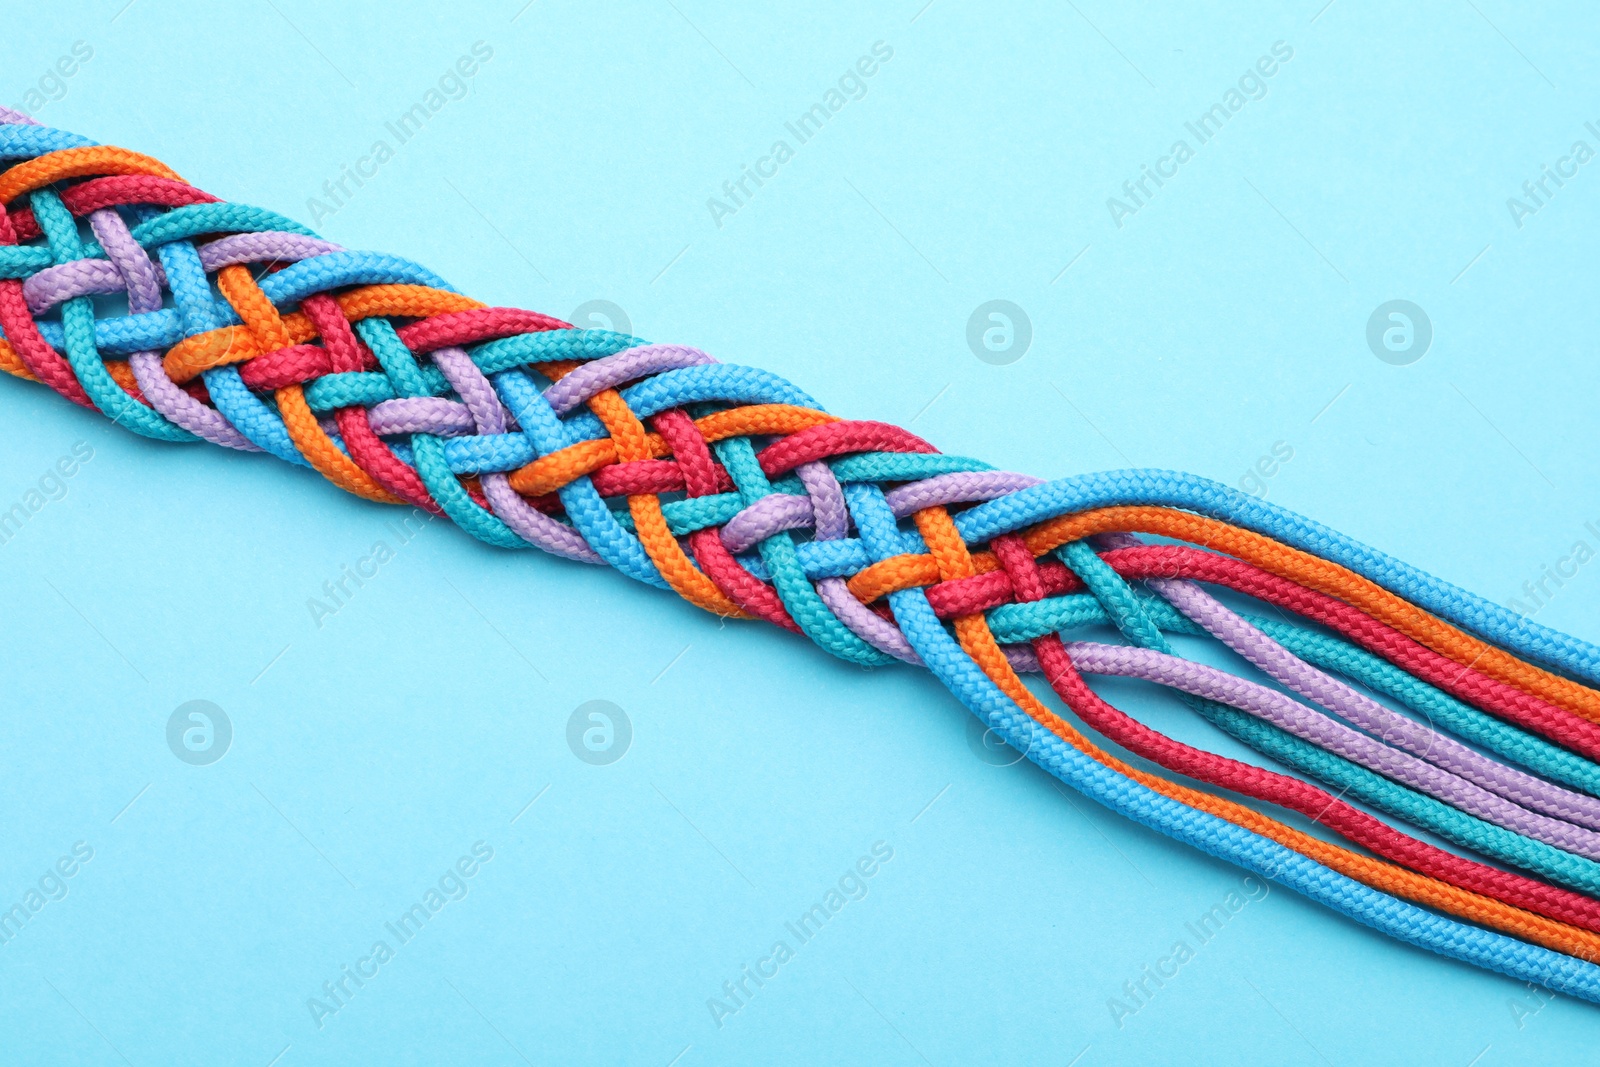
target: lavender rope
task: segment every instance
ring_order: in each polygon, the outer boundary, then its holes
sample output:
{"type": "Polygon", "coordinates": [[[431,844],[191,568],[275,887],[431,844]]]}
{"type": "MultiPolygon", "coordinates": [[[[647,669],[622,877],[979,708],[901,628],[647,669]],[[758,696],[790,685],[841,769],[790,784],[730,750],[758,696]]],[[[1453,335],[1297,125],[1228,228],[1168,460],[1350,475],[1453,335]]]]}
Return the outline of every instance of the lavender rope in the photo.
{"type": "Polygon", "coordinates": [[[628,349],[578,367],[545,390],[544,396],[557,415],[564,415],[604,390],[666,370],[715,363],[714,359],[698,349],[678,345],[652,344],[628,349]]]}
{"type": "Polygon", "coordinates": [[[1586,858],[1600,860],[1600,834],[1526,810],[1498,795],[1355,731],[1275,690],[1207,666],[1151,650],[1091,643],[1071,643],[1067,647],[1076,668],[1089,673],[1138,678],[1230,705],[1293,734],[1503,827],[1586,858]]]}
{"type": "MultiPolygon", "coordinates": [[[[499,472],[481,475],[483,490],[500,519],[520,537],[552,553],[583,562],[602,563],[602,559],[576,530],[530,505],[510,486],[508,476],[499,472]]],[[[497,434],[506,432],[509,416],[492,385],[462,348],[454,347],[437,350],[432,354],[435,363],[463,401],[480,434],[497,434]]]]}
{"type": "Polygon", "coordinates": [[[896,518],[905,518],[919,509],[956,503],[963,504],[996,499],[1017,491],[1041,484],[1043,480],[1027,475],[1001,471],[983,471],[940,475],[907,484],[886,492],[883,496],[896,518]]]}
{"type": "Polygon", "coordinates": [[[1216,600],[1193,582],[1152,578],[1148,583],[1183,613],[1280,684],[1352,722],[1383,741],[1528,808],[1593,829],[1600,829],[1600,799],[1573,792],[1520,770],[1502,764],[1433,729],[1397,713],[1297,657],[1216,600]]]}

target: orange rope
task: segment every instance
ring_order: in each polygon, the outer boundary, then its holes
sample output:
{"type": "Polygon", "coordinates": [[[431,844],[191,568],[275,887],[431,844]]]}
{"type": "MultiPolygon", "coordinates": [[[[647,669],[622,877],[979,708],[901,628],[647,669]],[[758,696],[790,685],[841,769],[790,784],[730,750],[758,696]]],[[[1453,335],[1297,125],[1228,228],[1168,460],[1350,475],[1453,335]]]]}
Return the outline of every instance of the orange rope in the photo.
{"type": "MultiPolygon", "coordinates": [[[[957,617],[954,628],[962,647],[997,686],[1039,723],[1089,757],[1163,795],[1250,829],[1349,877],[1408,900],[1444,911],[1583,959],[1600,961],[1600,935],[1520,909],[1381,860],[1364,856],[1299,831],[1241,804],[1149,774],[1102,750],[1033,695],[1009,663],[982,615],[957,617]]],[[[939,580],[952,580],[976,574],[969,551],[944,508],[929,508],[914,514],[914,520],[939,568],[939,580]]]]}

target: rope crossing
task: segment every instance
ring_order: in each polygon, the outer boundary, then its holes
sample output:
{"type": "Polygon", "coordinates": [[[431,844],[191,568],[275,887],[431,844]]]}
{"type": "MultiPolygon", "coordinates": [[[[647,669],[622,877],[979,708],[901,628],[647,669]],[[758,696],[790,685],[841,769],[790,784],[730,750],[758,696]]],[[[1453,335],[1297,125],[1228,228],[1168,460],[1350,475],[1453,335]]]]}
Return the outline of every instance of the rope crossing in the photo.
{"type": "Polygon", "coordinates": [[[1537,624],[1295,514],[1202,478],[1167,471],[1125,470],[1045,482],[946,454],[898,426],[834,417],[793,384],[763,370],[722,364],[696,349],[584,329],[532,312],[481,305],[424,268],[394,256],[345,250],[275,212],[219,201],[150,157],[98,144],[0,109],[0,366],[149,437],[269,453],[373,501],[426,508],[488,543],[607,565],[722,616],[769,621],[859,665],[916,664],[932,672],[997,735],[1065,783],[1130,818],[1285,885],[1371,927],[1439,953],[1600,1003],[1600,648],[1537,624]],[[1293,774],[1226,758],[1166,737],[1099,697],[1084,675],[1138,678],[1174,690],[1204,719],[1293,774]],[[1172,635],[1208,635],[1247,659],[1260,682],[1177,657],[1172,635]],[[1075,720],[1142,761],[1121,759],[1021,682],[1039,672],[1075,720]],[[1232,610],[1207,589],[1225,589],[1274,607],[1270,618],[1232,610]],[[1330,834],[1313,836],[1267,813],[1276,807],[1313,820],[1330,834]],[[1062,638],[1094,626],[1121,634],[1121,645],[1062,638]],[[1401,824],[1453,843],[1455,851],[1424,842],[1401,824]]]}

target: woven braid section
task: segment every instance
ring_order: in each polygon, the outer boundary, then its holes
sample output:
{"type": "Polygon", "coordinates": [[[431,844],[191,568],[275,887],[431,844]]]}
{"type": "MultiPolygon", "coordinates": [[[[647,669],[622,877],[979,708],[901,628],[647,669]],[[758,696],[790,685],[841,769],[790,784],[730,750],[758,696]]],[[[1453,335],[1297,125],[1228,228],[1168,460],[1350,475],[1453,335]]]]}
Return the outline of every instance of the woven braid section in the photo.
{"type": "Polygon", "coordinates": [[[832,416],[795,385],[760,369],[721,364],[696,349],[581,329],[534,312],[480,305],[424,268],[389,255],[347,251],[276,213],[219,201],[153,159],[5,114],[0,129],[0,366],[152,438],[269,453],[376,503],[408,503],[444,516],[485,542],[604,564],[722,616],[770,621],[860,665],[921,664],[1004,738],[1049,772],[1128,817],[1276,880],[1392,936],[1600,1002],[1600,801],[1599,648],[1521,618],[1300,517],[1189,475],[1128,470],[1047,483],[940,452],[901,427],[832,416]],[[1161,630],[1195,633],[1194,619],[1248,641],[1332,715],[1365,712],[1308,660],[1368,680],[1561,785],[1406,731],[1401,747],[1319,719],[1265,722],[1244,713],[1284,710],[1254,689],[1175,660],[1161,630]],[[1419,842],[1304,781],[1173,743],[1107,704],[1083,681],[1082,670],[1131,673],[1199,693],[1198,712],[1289,765],[1558,885],[1480,863],[1419,842]],[[1017,669],[1037,669],[1092,729],[1175,772],[1310,816],[1381,858],[1338,847],[1237,802],[1138,768],[1097,745],[1023,685],[1017,669]],[[1205,612],[1192,581],[1224,586],[1287,609],[1345,639],[1205,612]],[[1141,648],[1113,650],[1061,641],[1062,613],[1085,599],[1141,648]],[[1152,533],[1188,544],[1091,546],[1094,535],[1152,533]],[[125,295],[126,313],[97,312],[96,297],[125,295]],[[1179,607],[1159,606],[1128,583],[1141,582],[1179,607]]]}

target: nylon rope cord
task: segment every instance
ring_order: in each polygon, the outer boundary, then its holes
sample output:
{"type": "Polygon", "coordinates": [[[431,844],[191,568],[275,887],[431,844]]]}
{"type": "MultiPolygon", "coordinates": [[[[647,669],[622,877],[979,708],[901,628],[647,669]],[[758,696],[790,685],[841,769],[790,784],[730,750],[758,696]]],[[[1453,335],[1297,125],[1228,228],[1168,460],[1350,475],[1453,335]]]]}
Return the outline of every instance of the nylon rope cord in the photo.
{"type": "Polygon", "coordinates": [[[276,212],[220,201],[153,158],[43,126],[0,107],[0,370],[39,383],[145,437],[271,454],[372,501],[421,507],[488,543],[609,566],[721,616],[770,621],[862,666],[910,663],[929,670],[992,731],[1060,781],[1129,818],[1292,889],[1370,927],[1434,952],[1600,1004],[1600,648],[1527,619],[1287,510],[1193,475],[1157,470],[1113,471],[1045,481],[945,454],[899,426],[831,416],[797,386],[763,370],[720,363],[697,349],[575,327],[544,314],[480,304],[423,267],[394,256],[346,250],[276,212]],[[1203,718],[1285,768],[1274,771],[1173,741],[1098,696],[1084,675],[1128,676],[1174,690],[1203,718]],[[1168,637],[1213,637],[1256,672],[1250,679],[1181,658],[1168,637]],[[1101,745],[1021,681],[1037,671],[1081,724],[1142,761],[1136,766],[1101,745]],[[1354,847],[1297,829],[1245,800],[1298,813],[1354,847]],[[1348,802],[1345,796],[1460,847],[1460,853],[1431,844],[1348,802]],[[1276,619],[1228,608],[1207,586],[1272,606],[1276,619]],[[1073,630],[1111,626],[1127,645],[1066,639],[1073,630]]]}

